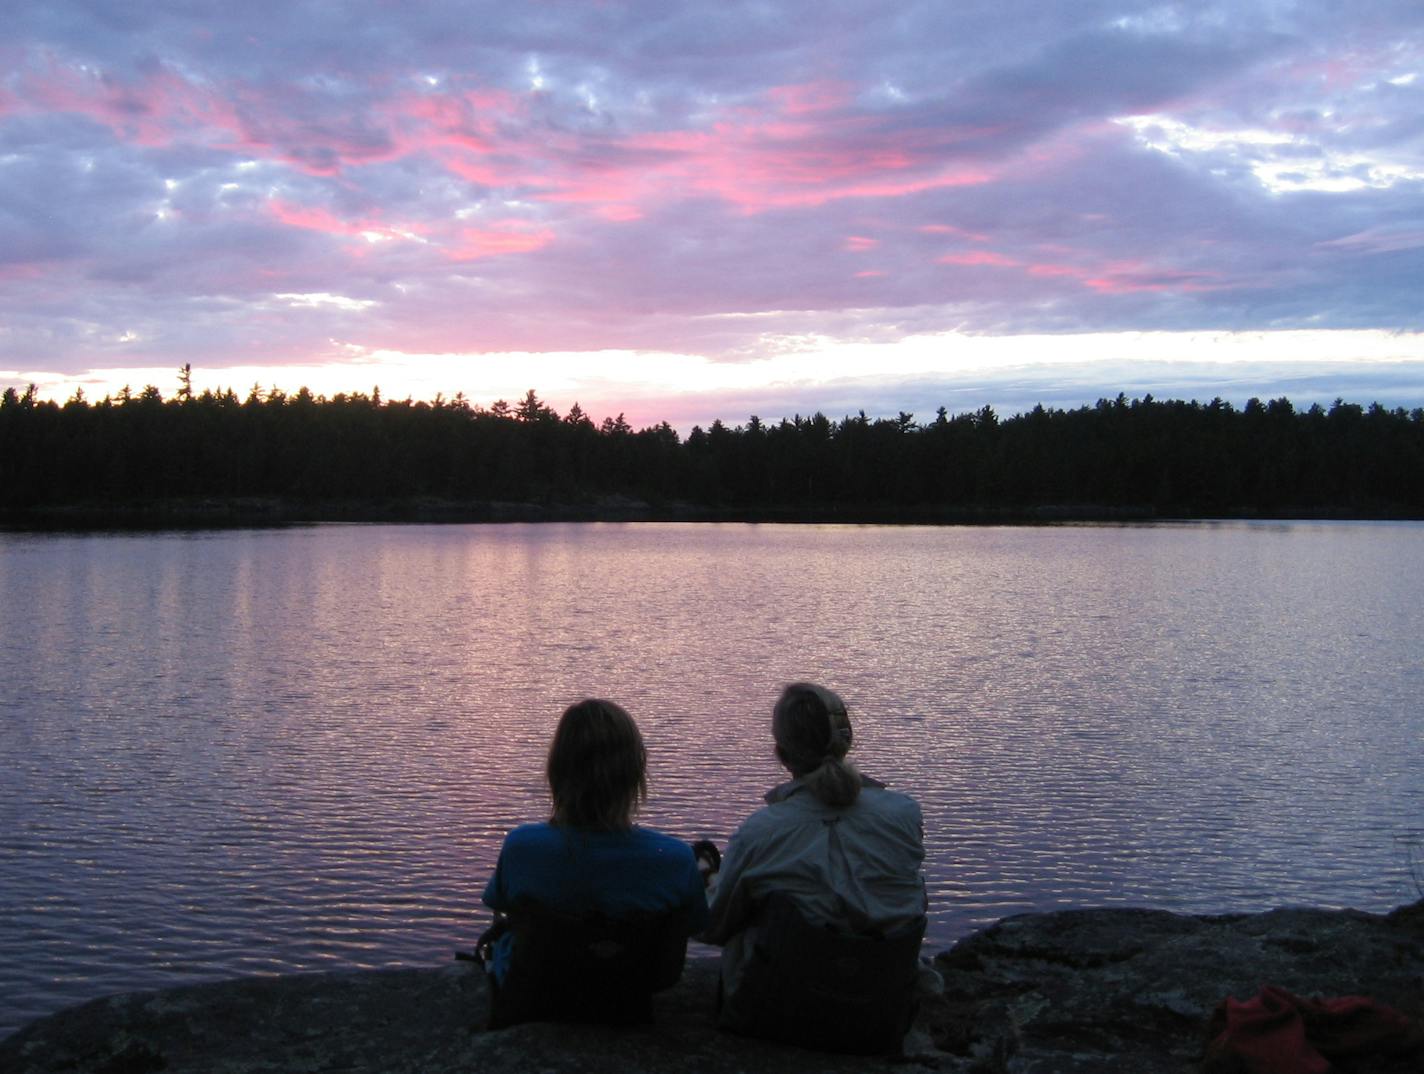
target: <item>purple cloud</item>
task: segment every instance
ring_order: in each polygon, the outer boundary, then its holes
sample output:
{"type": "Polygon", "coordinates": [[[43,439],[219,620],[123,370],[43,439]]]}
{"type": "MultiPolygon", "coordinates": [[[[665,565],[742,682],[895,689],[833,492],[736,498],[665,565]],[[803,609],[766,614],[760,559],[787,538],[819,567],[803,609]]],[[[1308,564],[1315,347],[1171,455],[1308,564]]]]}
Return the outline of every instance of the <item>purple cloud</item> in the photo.
{"type": "Polygon", "coordinates": [[[269,3],[169,6],[27,0],[13,6],[0,84],[0,370],[70,374],[107,367],[281,365],[338,359],[343,355],[631,350],[676,352],[736,363],[775,353],[785,339],[886,340],[953,329],[978,333],[1419,329],[1424,275],[1424,10],[1414,3],[1174,5],[1006,1],[987,10],[940,4],[492,4],[269,3]]]}

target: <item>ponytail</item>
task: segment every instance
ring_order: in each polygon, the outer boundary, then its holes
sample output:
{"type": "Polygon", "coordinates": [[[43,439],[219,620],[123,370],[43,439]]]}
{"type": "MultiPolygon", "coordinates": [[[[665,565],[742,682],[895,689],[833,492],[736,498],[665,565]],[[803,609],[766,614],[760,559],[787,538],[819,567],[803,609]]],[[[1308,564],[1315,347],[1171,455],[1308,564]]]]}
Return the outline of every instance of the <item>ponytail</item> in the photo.
{"type": "Polygon", "coordinates": [[[819,767],[804,777],[805,786],[823,803],[834,808],[844,808],[854,803],[861,791],[862,781],[860,774],[853,764],[843,758],[827,757],[819,767]]]}

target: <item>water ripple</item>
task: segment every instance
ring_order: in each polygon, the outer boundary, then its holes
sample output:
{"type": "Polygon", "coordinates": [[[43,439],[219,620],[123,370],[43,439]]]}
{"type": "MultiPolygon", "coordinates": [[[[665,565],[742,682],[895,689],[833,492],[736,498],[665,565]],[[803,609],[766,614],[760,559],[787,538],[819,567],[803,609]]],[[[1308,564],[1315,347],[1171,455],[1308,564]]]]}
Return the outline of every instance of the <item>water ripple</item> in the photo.
{"type": "Polygon", "coordinates": [[[648,743],[653,793],[643,820],[684,837],[723,840],[779,775],[768,736],[769,706],[782,682],[805,676],[831,682],[852,702],[860,767],[914,795],[924,807],[933,946],[1008,913],[1086,905],[1144,905],[1194,912],[1258,909],[1291,901],[1382,910],[1417,895],[1409,871],[1424,814],[1424,670],[1415,650],[1424,630],[1424,528],[1413,524],[949,529],[749,526],[344,527],[203,534],[0,537],[0,966],[0,1029],[92,995],[238,974],[440,963],[481,930],[480,894],[508,828],[547,815],[541,757],[561,707],[586,694],[617,697],[638,717],[648,743]]]}

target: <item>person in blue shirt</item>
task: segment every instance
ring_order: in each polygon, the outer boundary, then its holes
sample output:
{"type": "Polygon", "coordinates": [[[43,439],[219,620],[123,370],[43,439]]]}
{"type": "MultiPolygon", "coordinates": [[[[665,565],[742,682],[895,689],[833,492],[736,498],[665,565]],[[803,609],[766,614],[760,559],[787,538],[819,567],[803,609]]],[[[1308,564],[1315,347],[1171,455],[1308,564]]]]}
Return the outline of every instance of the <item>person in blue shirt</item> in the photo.
{"type": "MultiPolygon", "coordinates": [[[[704,881],[690,845],[669,835],[634,824],[634,816],[647,795],[646,750],[636,723],[622,707],[608,700],[587,699],[570,706],[562,715],[549,749],[546,772],[553,812],[548,822],[523,824],[507,834],[482,902],[515,924],[492,942],[490,968],[496,992],[508,982],[523,953],[537,949],[538,943],[520,937],[519,916],[548,915],[578,927],[578,922],[670,922],[684,951],[687,936],[700,932],[708,922],[704,881]]],[[[548,987],[567,982],[568,962],[561,967],[523,966],[524,977],[548,975],[548,987]]],[[[544,983],[536,982],[535,992],[544,992],[544,983]]]]}

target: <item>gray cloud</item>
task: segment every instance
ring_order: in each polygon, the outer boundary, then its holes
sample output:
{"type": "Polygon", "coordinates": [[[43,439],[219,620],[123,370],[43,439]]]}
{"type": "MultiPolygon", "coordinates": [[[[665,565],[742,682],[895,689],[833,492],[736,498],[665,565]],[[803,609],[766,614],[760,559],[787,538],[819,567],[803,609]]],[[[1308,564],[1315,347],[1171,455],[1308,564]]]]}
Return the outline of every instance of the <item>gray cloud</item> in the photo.
{"type": "Polygon", "coordinates": [[[332,354],[339,344],[414,352],[626,348],[684,351],[740,362],[787,334],[877,340],[953,328],[992,333],[1291,328],[1419,328],[1424,277],[1424,10],[1416,3],[995,3],[548,3],[124,3],[119,0],[22,0],[8,11],[0,103],[0,367],[63,370],[163,361],[294,363],[332,354]],[[328,295],[343,301],[292,303],[280,294],[328,295]],[[1120,119],[1156,115],[1139,129],[1120,119]]]}
{"type": "Polygon", "coordinates": [[[658,414],[686,433],[694,425],[708,426],[715,419],[729,425],[744,424],[752,414],[769,423],[820,412],[835,420],[865,411],[870,418],[889,417],[908,411],[920,423],[932,421],[942,405],[951,416],[991,406],[1001,417],[1030,412],[1038,404],[1050,409],[1071,410],[1124,394],[1130,399],[1144,398],[1194,400],[1205,403],[1217,397],[1240,408],[1250,399],[1288,398],[1299,411],[1316,404],[1328,408],[1336,398],[1414,410],[1424,398],[1424,372],[1417,363],[1269,363],[1223,367],[1219,364],[1175,362],[1145,369],[1141,364],[1115,361],[1032,367],[952,378],[855,379],[793,390],[777,389],[721,393],[710,397],[682,398],[659,404],[658,414]]]}

